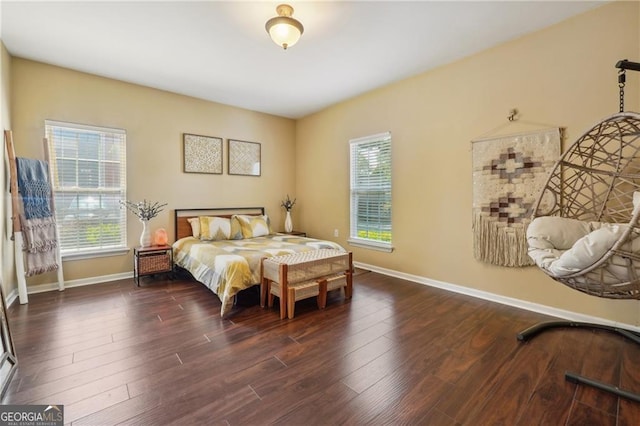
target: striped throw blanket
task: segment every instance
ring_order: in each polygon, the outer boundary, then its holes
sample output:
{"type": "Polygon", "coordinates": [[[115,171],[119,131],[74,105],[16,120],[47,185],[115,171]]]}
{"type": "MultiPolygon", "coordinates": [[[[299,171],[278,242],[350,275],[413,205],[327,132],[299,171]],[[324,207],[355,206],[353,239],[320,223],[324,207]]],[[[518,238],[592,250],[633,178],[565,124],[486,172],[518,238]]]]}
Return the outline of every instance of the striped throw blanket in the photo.
{"type": "Polygon", "coordinates": [[[48,177],[48,165],[45,161],[23,158],[16,158],[18,188],[23,201],[23,210],[21,214],[21,224],[24,240],[24,245],[23,249],[26,253],[26,276],[37,275],[58,269],[56,253],[58,245],[56,235],[56,222],[51,210],[51,189],[48,177]]]}

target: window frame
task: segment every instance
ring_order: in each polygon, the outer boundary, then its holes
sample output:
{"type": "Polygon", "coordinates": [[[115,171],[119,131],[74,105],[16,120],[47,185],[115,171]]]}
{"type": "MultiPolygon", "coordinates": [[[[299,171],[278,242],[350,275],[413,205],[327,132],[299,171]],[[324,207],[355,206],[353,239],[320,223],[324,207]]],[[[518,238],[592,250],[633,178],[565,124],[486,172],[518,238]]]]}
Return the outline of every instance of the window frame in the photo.
{"type": "MultiPolygon", "coordinates": [[[[349,237],[347,241],[350,245],[387,252],[393,252],[392,237],[393,233],[392,222],[392,141],[391,132],[385,132],[353,139],[349,141],[350,209],[350,226],[349,237]],[[359,236],[360,226],[359,216],[363,213],[359,210],[358,201],[362,198],[362,194],[373,193],[385,192],[380,198],[388,198],[389,203],[388,224],[389,241],[379,238],[365,238],[359,236]],[[376,148],[385,150],[385,154],[388,158],[388,182],[380,182],[380,178],[373,178],[367,181],[370,187],[366,188],[357,182],[356,177],[359,170],[356,157],[358,149],[363,147],[376,148]],[[377,182],[381,184],[376,186],[377,182]]],[[[378,226],[382,226],[383,215],[379,215],[375,218],[378,226]]],[[[382,236],[382,231],[378,231],[382,236]]]]}
{"type": "Polygon", "coordinates": [[[56,205],[55,214],[58,227],[58,234],[62,236],[65,231],[66,216],[76,216],[70,220],[69,226],[76,234],[76,243],[70,245],[63,236],[59,241],[62,258],[66,260],[84,259],[125,254],[129,252],[127,244],[127,211],[119,205],[104,207],[103,202],[126,199],[126,133],[125,129],[111,128],[45,119],[45,135],[48,147],[52,180],[51,185],[56,205]],[[54,132],[59,130],[99,135],[97,151],[98,159],[86,157],[81,154],[82,149],[76,146],[76,154],[68,157],[58,156],[55,147],[69,141],[54,136],[54,132]],[[83,244],[78,237],[84,228],[79,217],[84,213],[91,215],[96,208],[87,204],[92,200],[90,194],[99,194],[98,208],[100,214],[91,218],[99,229],[99,236],[96,244],[83,244]],[[97,163],[96,174],[91,185],[79,185],[79,172],[80,163],[97,163]],[[65,181],[65,176],[69,171],[62,166],[64,160],[76,162],[75,172],[78,177],[74,186],[65,181]],[[116,145],[119,150],[116,158],[107,159],[104,150],[108,143],[116,145]],[[120,227],[113,239],[103,234],[104,230],[103,226],[111,223],[120,227]],[[58,206],[60,198],[65,196],[73,200],[77,207],[64,209],[58,206]],[[109,178],[114,179],[107,169],[117,170],[118,185],[108,185],[109,178]],[[108,220],[102,215],[105,210],[113,216],[108,220]],[[80,196],[89,194],[88,200],[81,200],[80,196]],[[82,201],[87,203],[83,210],[82,201]],[[97,179],[97,185],[93,182],[97,179]]]}

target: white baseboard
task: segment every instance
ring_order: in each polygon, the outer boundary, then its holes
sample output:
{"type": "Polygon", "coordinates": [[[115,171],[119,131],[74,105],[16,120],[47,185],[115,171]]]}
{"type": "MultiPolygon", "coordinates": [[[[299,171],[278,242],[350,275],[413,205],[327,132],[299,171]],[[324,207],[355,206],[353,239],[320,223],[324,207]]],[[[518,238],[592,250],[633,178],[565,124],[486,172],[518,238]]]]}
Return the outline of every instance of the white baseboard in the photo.
{"type": "Polygon", "coordinates": [[[504,296],[467,287],[439,281],[397,271],[357,262],[353,262],[355,267],[425,285],[442,289],[449,291],[514,307],[555,317],[572,321],[594,323],[610,326],[623,328],[634,331],[640,332],[640,327],[636,325],[617,322],[598,317],[596,317],[539,304],[504,296]]]}
{"type": "MultiPolygon", "coordinates": [[[[99,284],[112,281],[133,278],[133,272],[124,272],[126,273],[113,274],[101,276],[65,281],[65,288],[69,288],[90,285],[99,284]]],[[[58,290],[58,282],[53,283],[49,283],[32,286],[27,286],[27,294],[33,294],[51,291],[58,290]]],[[[11,306],[14,301],[18,298],[18,293],[17,288],[14,288],[7,297],[7,306],[11,306]]]]}

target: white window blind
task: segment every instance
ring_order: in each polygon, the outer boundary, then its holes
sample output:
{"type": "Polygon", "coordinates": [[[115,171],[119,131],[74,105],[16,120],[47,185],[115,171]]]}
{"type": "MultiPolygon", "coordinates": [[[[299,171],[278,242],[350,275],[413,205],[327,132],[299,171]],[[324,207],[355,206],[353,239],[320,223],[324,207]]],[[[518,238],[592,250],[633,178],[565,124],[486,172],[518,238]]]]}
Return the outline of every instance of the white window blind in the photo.
{"type": "Polygon", "coordinates": [[[350,205],[350,236],[349,243],[381,250],[391,251],[392,233],[391,215],[392,211],[392,199],[391,136],[390,132],[350,140],[350,176],[351,180],[350,189],[351,200],[350,205]]]}
{"type": "Polygon", "coordinates": [[[126,134],[124,130],[105,128],[46,120],[45,131],[49,143],[50,163],[56,211],[56,219],[59,230],[61,251],[63,256],[99,254],[126,248],[126,209],[121,208],[119,201],[126,199],[126,134]]]}

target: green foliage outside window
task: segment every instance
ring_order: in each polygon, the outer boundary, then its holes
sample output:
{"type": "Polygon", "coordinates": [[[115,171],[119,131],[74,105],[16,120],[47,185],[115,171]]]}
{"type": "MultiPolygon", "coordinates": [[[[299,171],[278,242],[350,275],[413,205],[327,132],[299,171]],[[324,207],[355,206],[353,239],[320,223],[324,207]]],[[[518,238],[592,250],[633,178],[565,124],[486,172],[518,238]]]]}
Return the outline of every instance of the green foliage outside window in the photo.
{"type": "Polygon", "coordinates": [[[115,239],[119,237],[120,233],[120,224],[113,224],[106,223],[95,226],[89,226],[86,231],[86,241],[92,243],[97,243],[100,241],[105,239],[105,237],[110,237],[107,239],[115,239]]]}
{"type": "Polygon", "coordinates": [[[392,241],[392,231],[372,231],[358,230],[358,238],[368,239],[377,241],[390,242],[392,241]]]}

